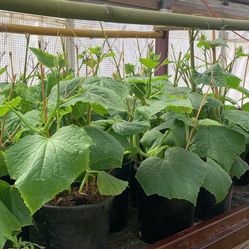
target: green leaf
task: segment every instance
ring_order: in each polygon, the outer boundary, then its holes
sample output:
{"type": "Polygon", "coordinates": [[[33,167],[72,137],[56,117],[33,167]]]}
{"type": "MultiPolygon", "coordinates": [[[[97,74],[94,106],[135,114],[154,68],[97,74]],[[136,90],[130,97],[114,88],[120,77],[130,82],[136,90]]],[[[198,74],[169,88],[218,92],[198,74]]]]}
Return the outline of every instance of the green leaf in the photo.
{"type": "Polygon", "coordinates": [[[234,161],[241,153],[245,151],[245,147],[246,141],[245,136],[229,128],[222,126],[199,126],[195,133],[193,137],[191,147],[190,145],[190,150],[197,153],[200,157],[205,158],[210,158],[214,160],[229,174],[234,161]]]}
{"type": "Polygon", "coordinates": [[[145,121],[134,121],[130,122],[126,121],[116,121],[112,126],[113,130],[117,133],[121,135],[127,136],[130,135],[136,135],[148,129],[150,126],[149,122],[145,121]]]}
{"type": "Polygon", "coordinates": [[[248,132],[249,132],[249,112],[245,111],[237,110],[226,110],[224,113],[224,118],[228,120],[231,125],[237,125],[241,127],[248,132]]]}
{"type": "Polygon", "coordinates": [[[183,199],[192,202],[195,206],[198,195],[200,188],[203,184],[207,173],[205,162],[202,161],[196,154],[179,147],[173,147],[166,151],[164,159],[153,157],[149,158],[142,162],[137,172],[136,177],[139,182],[147,195],[157,194],[164,197],[171,199],[175,198],[178,199],[183,199]]]}
{"type": "Polygon", "coordinates": [[[233,164],[232,163],[231,175],[237,177],[239,179],[245,172],[249,170],[249,166],[248,163],[241,159],[241,157],[237,157],[233,164]]]}
{"type": "Polygon", "coordinates": [[[192,125],[192,120],[185,114],[181,113],[177,113],[169,111],[170,112],[167,112],[160,117],[164,122],[162,123],[158,126],[155,129],[159,130],[171,128],[173,127],[176,121],[182,121],[185,125],[190,126],[192,125]]]}
{"type": "Polygon", "coordinates": [[[214,120],[210,119],[206,118],[208,119],[202,119],[198,121],[198,125],[203,126],[222,126],[222,124],[214,120]]]}
{"type": "Polygon", "coordinates": [[[149,69],[152,69],[158,66],[159,64],[159,62],[157,61],[155,61],[149,58],[140,58],[139,60],[141,64],[149,69]]]}
{"type": "Polygon", "coordinates": [[[202,103],[203,99],[203,95],[199,93],[195,92],[191,92],[190,94],[189,92],[189,98],[193,107],[194,110],[199,110],[199,109],[201,105],[201,104],[205,105],[207,102],[207,100],[206,100],[202,103]]]}
{"type": "Polygon", "coordinates": [[[225,40],[219,38],[211,41],[209,41],[210,46],[213,47],[228,47],[228,46],[225,40]]]}
{"type": "Polygon", "coordinates": [[[17,189],[13,186],[9,185],[8,183],[4,181],[0,181],[0,199],[10,211],[18,220],[22,226],[25,226],[32,225],[32,218],[30,213],[28,209],[25,205],[23,200],[20,195],[20,194],[17,189]]]}
{"type": "Polygon", "coordinates": [[[55,133],[52,137],[48,138],[38,135],[34,135],[26,136],[11,147],[6,152],[6,164],[11,178],[16,180],[15,185],[19,191],[27,206],[33,215],[43,204],[55,197],[55,195],[64,190],[69,188],[71,184],[79,174],[83,172],[88,167],[89,157],[89,146],[93,143],[83,128],[81,128],[74,126],[68,126],[62,128],[55,133]]]}
{"type": "Polygon", "coordinates": [[[190,100],[189,99],[173,98],[166,100],[166,102],[167,110],[180,113],[191,113],[193,109],[193,107],[190,100]]]}
{"type": "Polygon", "coordinates": [[[154,147],[157,143],[163,136],[163,134],[159,131],[156,129],[151,129],[153,130],[148,130],[143,136],[140,141],[144,147],[148,149],[149,148],[154,147]]]}
{"type": "Polygon", "coordinates": [[[112,196],[118,195],[122,193],[128,186],[128,182],[118,179],[115,177],[109,174],[104,171],[100,171],[98,174],[97,179],[97,184],[98,190],[101,195],[112,196]]]}
{"type": "Polygon", "coordinates": [[[2,151],[0,151],[0,177],[8,175],[8,171],[5,163],[5,153],[2,151]]]}
{"type": "Polygon", "coordinates": [[[111,135],[104,131],[99,128],[90,126],[85,126],[84,128],[89,136],[92,140],[94,144],[90,147],[90,165],[91,169],[99,170],[115,168],[123,166],[122,165],[123,157],[124,153],[124,149],[116,139],[111,135]]]}
{"type": "Polygon", "coordinates": [[[6,72],[7,68],[8,67],[4,67],[0,69],[0,76],[4,73],[6,72]]]}
{"type": "Polygon", "coordinates": [[[213,86],[218,87],[222,87],[235,88],[239,87],[239,85],[241,81],[241,79],[234,75],[230,73],[225,71],[221,68],[220,64],[215,64],[215,65],[207,69],[204,73],[200,74],[201,73],[196,73],[196,75],[194,75],[194,80],[197,85],[202,84],[206,85],[210,85],[212,83],[213,86]]]}
{"type": "Polygon", "coordinates": [[[36,48],[30,48],[30,49],[34,54],[37,58],[40,63],[46,67],[51,69],[52,68],[56,66],[56,56],[55,56],[44,51],[40,49],[36,48]]]}
{"type": "Polygon", "coordinates": [[[22,98],[18,96],[18,97],[15,98],[10,101],[5,103],[6,104],[0,105],[0,117],[4,116],[7,112],[9,112],[11,108],[16,108],[20,103],[22,99],[22,98]]]}
{"type": "MultiPolygon", "coordinates": [[[[79,77],[75,77],[77,78],[72,78],[74,79],[60,81],[60,97],[66,99],[70,97],[75,94],[80,87],[81,84],[83,80],[79,77]]],[[[57,85],[55,85],[52,89],[50,94],[48,98],[48,104],[49,106],[54,105],[56,104],[57,98],[57,85]]]]}
{"type": "Polygon", "coordinates": [[[13,232],[17,232],[21,230],[21,225],[17,219],[16,218],[8,209],[3,203],[0,199],[0,211],[1,215],[0,224],[0,248],[3,248],[7,240],[13,238],[12,236],[13,232]]]}
{"type": "Polygon", "coordinates": [[[111,78],[105,77],[99,77],[93,76],[95,77],[88,77],[83,81],[82,86],[85,90],[86,89],[93,87],[93,86],[102,88],[106,88],[114,92],[118,95],[123,99],[127,98],[129,96],[128,87],[122,82],[115,80],[111,78]]]}
{"type": "Polygon", "coordinates": [[[204,182],[202,186],[203,187],[208,191],[215,196],[216,203],[218,203],[224,200],[228,193],[231,187],[232,183],[231,177],[223,170],[221,166],[217,164],[214,160],[213,160],[209,158],[207,160],[207,175],[204,182]]]}
{"type": "Polygon", "coordinates": [[[73,98],[64,104],[63,106],[68,106],[73,105],[78,102],[86,103],[90,103],[96,112],[102,114],[103,108],[106,110],[126,111],[126,107],[125,102],[122,96],[122,94],[118,94],[114,91],[105,87],[97,86],[92,86],[90,87],[83,90],[85,91],[77,95],[77,97],[73,98]],[[102,106],[102,109],[97,108],[102,106]]]}
{"type": "Polygon", "coordinates": [[[136,108],[135,112],[135,116],[136,118],[142,115],[143,117],[147,117],[149,119],[154,115],[160,112],[166,108],[167,104],[163,101],[158,100],[151,103],[150,105],[146,106],[141,106],[137,108],[136,108]]]}

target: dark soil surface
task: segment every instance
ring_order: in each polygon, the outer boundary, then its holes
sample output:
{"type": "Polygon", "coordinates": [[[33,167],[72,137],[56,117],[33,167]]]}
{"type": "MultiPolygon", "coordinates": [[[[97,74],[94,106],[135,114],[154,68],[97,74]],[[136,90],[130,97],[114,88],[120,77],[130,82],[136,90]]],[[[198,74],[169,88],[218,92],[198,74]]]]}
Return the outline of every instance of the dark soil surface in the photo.
{"type": "Polygon", "coordinates": [[[101,196],[100,194],[96,193],[92,194],[91,188],[87,193],[79,193],[78,190],[80,188],[76,187],[72,187],[71,192],[65,191],[56,196],[54,199],[47,203],[48,205],[57,206],[77,206],[87,204],[92,204],[105,199],[109,197],[101,196]]]}

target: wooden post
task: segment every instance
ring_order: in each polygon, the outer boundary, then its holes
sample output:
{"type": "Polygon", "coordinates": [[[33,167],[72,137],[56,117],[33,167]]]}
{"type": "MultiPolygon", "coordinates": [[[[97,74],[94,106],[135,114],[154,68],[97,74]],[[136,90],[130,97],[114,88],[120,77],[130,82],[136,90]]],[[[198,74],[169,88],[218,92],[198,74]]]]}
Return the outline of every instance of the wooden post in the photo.
{"type": "MultiPolygon", "coordinates": [[[[162,38],[157,38],[155,42],[155,50],[156,54],[160,54],[161,55],[160,59],[160,63],[161,63],[166,59],[168,58],[169,39],[169,31],[164,31],[164,34],[162,38]]],[[[171,0],[160,0],[160,10],[158,11],[165,12],[170,12],[169,7],[170,9],[171,0]]],[[[157,75],[163,75],[168,74],[168,65],[165,65],[159,68],[159,70],[154,74],[157,75]]]]}
{"type": "MultiPolygon", "coordinates": [[[[161,55],[160,60],[161,63],[166,59],[168,58],[168,54],[169,40],[169,31],[165,31],[164,34],[163,38],[157,38],[155,44],[155,53],[161,55]]],[[[163,65],[165,66],[160,67],[155,74],[156,75],[164,75],[168,73],[168,65],[163,65]]]]}

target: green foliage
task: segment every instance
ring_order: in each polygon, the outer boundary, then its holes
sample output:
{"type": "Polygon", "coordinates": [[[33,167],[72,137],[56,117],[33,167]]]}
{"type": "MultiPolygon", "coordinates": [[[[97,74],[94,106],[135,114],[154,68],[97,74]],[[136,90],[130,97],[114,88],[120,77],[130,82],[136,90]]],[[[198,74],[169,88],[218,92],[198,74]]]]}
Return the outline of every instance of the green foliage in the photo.
{"type": "Polygon", "coordinates": [[[190,150],[196,153],[203,158],[210,158],[217,162],[229,175],[233,163],[240,154],[245,151],[246,140],[243,135],[229,128],[222,126],[216,126],[210,125],[212,126],[199,126],[194,135],[191,146],[190,145],[190,150]]]}
{"type": "Polygon", "coordinates": [[[113,196],[121,194],[128,186],[128,182],[118,179],[109,174],[104,171],[100,171],[98,174],[97,179],[97,184],[98,190],[101,195],[111,195],[113,196]]]}
{"type": "Polygon", "coordinates": [[[33,215],[41,206],[51,199],[57,194],[63,190],[68,189],[77,176],[85,170],[88,166],[89,160],[89,147],[92,143],[92,141],[84,130],[84,129],[72,126],[62,128],[50,138],[43,137],[39,135],[26,136],[6,151],[6,162],[10,176],[17,181],[15,185],[19,191],[27,206],[33,215]]]}
{"type": "Polygon", "coordinates": [[[90,168],[94,170],[102,170],[107,169],[118,168],[122,166],[123,157],[124,151],[124,149],[116,139],[111,135],[104,131],[99,128],[91,126],[85,126],[84,128],[91,139],[92,139],[93,143],[90,148],[90,168]]]}
{"type": "Polygon", "coordinates": [[[136,177],[139,182],[147,195],[151,195],[156,194],[163,196],[170,199],[174,198],[179,199],[184,199],[196,204],[198,193],[200,188],[203,184],[207,173],[206,165],[196,154],[178,147],[174,147],[167,150],[163,159],[155,157],[149,158],[143,161],[137,172],[136,177]]]}

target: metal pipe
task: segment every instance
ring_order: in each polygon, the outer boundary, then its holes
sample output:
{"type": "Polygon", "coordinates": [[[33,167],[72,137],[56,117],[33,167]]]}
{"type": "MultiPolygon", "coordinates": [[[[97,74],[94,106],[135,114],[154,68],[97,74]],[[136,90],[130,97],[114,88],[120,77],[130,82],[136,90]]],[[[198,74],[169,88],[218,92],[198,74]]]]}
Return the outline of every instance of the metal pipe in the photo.
{"type": "Polygon", "coordinates": [[[153,31],[145,31],[141,32],[135,31],[129,31],[109,30],[105,30],[104,32],[101,30],[86,30],[66,28],[54,28],[42,27],[22,25],[10,24],[1,24],[0,22],[0,32],[17,33],[21,34],[42,35],[51,36],[55,36],[78,37],[101,38],[105,38],[105,34],[108,38],[161,38],[165,35],[164,34],[163,32],[153,31]]]}
{"type": "Polygon", "coordinates": [[[123,23],[143,24],[152,25],[162,25],[184,27],[205,29],[224,30],[249,30],[249,20],[240,20],[215,18],[200,16],[191,16],[182,14],[159,12],[160,11],[145,10],[130,8],[119,7],[108,5],[104,5],[69,1],[63,0],[0,0],[0,9],[10,11],[42,15],[55,17],[88,20],[123,23]]]}

